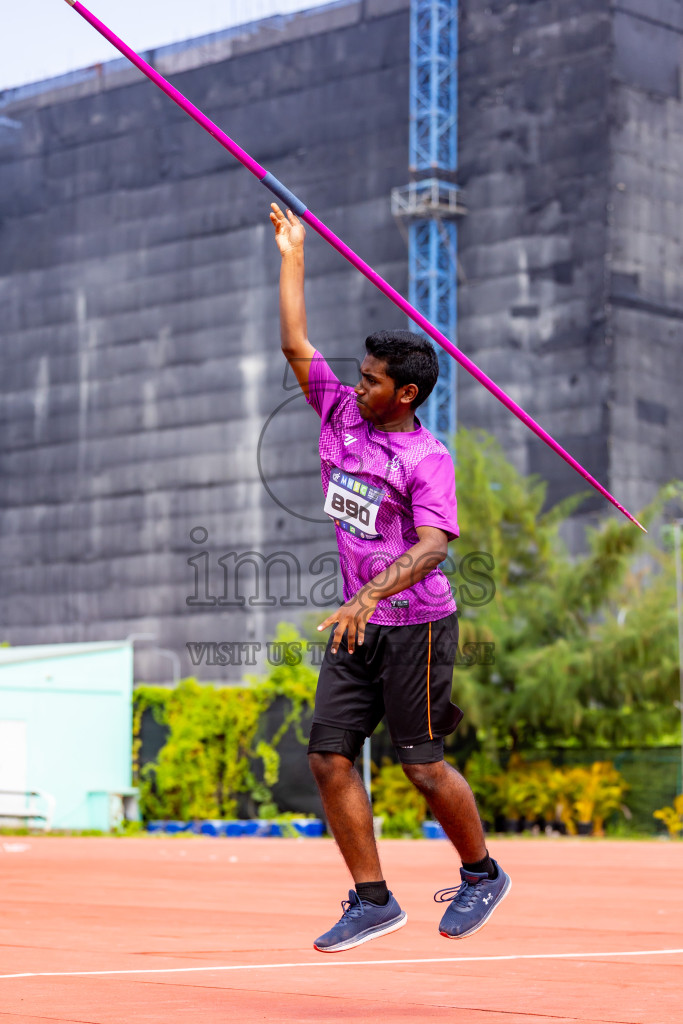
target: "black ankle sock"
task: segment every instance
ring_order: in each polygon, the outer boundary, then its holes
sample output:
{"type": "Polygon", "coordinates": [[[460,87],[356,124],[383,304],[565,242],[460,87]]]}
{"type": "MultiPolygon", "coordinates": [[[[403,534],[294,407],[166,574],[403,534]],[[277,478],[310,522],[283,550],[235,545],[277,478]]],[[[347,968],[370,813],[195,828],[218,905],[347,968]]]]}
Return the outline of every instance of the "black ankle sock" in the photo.
{"type": "Polygon", "coordinates": [[[381,880],[376,882],[359,883],[355,886],[356,892],[361,900],[381,906],[385,906],[389,901],[389,892],[385,881],[381,880]]]}
{"type": "Polygon", "coordinates": [[[479,861],[474,863],[463,864],[463,868],[467,871],[475,873],[481,873],[486,872],[491,880],[492,880],[498,877],[498,872],[487,851],[486,856],[479,861]]]}

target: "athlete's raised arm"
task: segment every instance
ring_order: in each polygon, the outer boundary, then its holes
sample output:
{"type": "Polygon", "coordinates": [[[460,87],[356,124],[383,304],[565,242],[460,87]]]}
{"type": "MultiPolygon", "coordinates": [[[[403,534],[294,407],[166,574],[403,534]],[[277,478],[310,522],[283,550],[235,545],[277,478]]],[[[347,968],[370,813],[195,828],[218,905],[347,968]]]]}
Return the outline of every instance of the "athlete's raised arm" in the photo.
{"type": "Polygon", "coordinates": [[[304,290],[304,249],[305,229],[303,223],[289,210],[284,214],[276,203],[272,203],[270,217],[275,229],[275,239],[282,258],[280,277],[280,318],[282,351],[290,364],[303,391],[307,396],[310,361],[316,351],[308,340],[304,290]]]}

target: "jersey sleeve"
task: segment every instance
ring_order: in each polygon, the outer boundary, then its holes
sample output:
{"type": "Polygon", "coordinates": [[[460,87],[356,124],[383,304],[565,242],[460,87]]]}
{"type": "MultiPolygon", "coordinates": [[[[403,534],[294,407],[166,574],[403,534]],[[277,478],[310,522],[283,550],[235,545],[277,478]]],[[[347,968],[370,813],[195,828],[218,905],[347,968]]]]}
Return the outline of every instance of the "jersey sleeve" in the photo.
{"type": "Polygon", "coordinates": [[[445,531],[449,541],[459,536],[454,465],[451,457],[447,452],[431,454],[421,460],[416,467],[409,484],[413,513],[414,527],[425,526],[434,527],[445,531]]]}
{"type": "Polygon", "coordinates": [[[317,350],[311,361],[309,370],[307,403],[313,407],[323,421],[328,420],[332,411],[338,403],[344,392],[344,387],[329,366],[321,354],[317,350]]]}

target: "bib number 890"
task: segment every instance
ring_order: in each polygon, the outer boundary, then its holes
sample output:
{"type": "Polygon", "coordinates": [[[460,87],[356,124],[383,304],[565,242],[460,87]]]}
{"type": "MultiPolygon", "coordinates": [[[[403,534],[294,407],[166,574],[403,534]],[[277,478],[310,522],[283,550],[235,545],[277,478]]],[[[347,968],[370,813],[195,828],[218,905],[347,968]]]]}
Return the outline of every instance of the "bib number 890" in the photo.
{"type": "Polygon", "coordinates": [[[332,508],[341,514],[346,519],[351,518],[356,520],[363,525],[369,525],[370,517],[367,507],[361,505],[352,498],[345,498],[336,491],[332,496],[332,508]]]}

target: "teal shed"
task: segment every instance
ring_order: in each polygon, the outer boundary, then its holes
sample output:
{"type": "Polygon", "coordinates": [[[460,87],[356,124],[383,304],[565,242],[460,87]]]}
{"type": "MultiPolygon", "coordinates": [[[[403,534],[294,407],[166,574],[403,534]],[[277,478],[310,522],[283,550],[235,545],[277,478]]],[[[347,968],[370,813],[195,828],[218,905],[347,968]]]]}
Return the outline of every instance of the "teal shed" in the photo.
{"type": "Polygon", "coordinates": [[[132,719],[133,647],[131,641],[36,645],[0,648],[0,823],[16,818],[38,824],[41,819],[57,829],[109,829],[123,817],[137,818],[135,791],[132,787],[132,719]]]}

